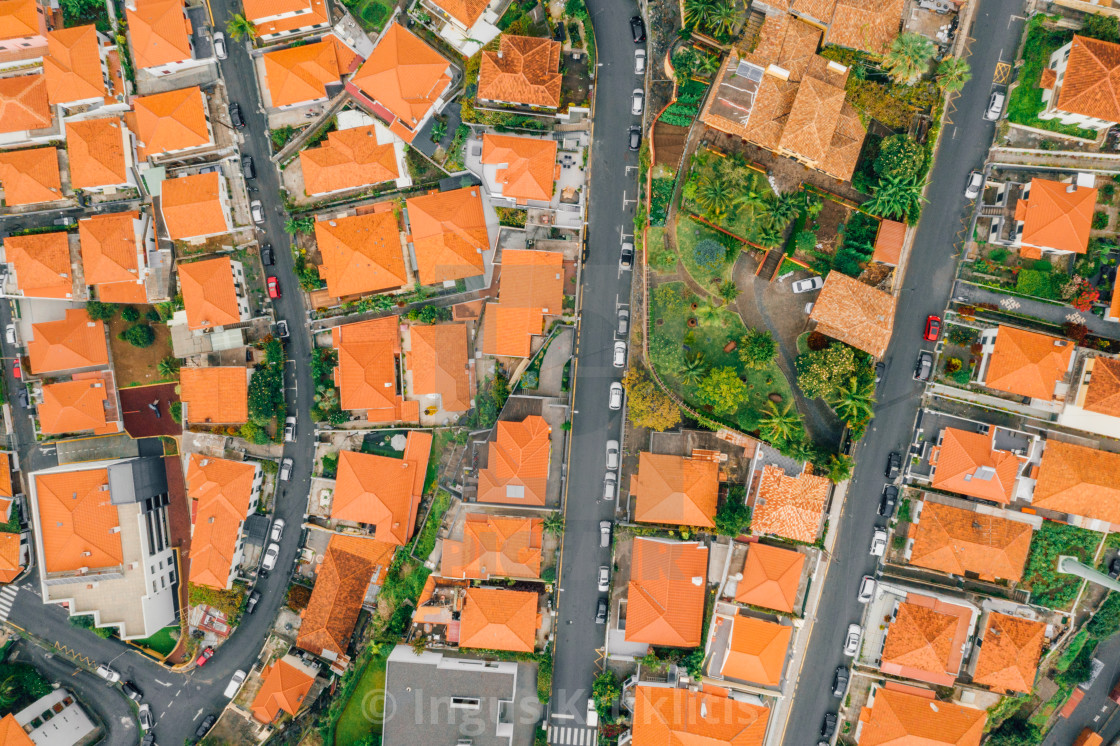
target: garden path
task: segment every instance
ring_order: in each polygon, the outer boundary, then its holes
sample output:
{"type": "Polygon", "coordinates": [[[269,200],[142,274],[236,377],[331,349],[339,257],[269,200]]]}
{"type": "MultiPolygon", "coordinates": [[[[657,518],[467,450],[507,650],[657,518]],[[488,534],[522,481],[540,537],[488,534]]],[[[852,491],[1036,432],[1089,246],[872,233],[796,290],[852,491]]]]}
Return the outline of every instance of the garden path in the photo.
{"type": "Polygon", "coordinates": [[[1080,318],[1093,335],[1114,340],[1120,340],[1120,323],[1103,319],[1091,313],[1081,313],[1069,305],[1055,303],[1018,296],[1006,295],[989,288],[958,280],[954,290],[953,300],[960,303],[975,305],[986,303],[995,305],[1006,310],[1036,318],[1057,325],[1080,318]]]}

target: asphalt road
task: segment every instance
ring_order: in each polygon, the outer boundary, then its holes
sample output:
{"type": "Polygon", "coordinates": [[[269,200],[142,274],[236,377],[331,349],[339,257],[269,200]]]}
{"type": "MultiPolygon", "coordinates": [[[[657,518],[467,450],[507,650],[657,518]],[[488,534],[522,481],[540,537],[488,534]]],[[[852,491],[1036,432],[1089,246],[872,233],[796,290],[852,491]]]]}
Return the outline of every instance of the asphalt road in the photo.
{"type": "Polygon", "coordinates": [[[1120,673],[1120,633],[1103,642],[1093,654],[1106,665],[1069,719],[1060,720],[1048,733],[1042,746],[1066,746],[1072,744],[1083,728],[1088,727],[1102,736],[1104,744],[1112,744],[1120,735],[1120,718],[1116,717],[1120,709],[1108,696],[1120,673]]]}
{"type": "Polygon", "coordinates": [[[630,112],[631,91],[642,86],[642,79],[634,74],[629,18],[638,12],[632,0],[587,0],[600,60],[596,82],[590,189],[597,202],[590,206],[588,233],[590,255],[583,269],[582,307],[576,359],[570,460],[567,472],[566,528],[563,541],[563,561],[559,584],[557,643],[554,658],[552,724],[576,728],[582,724],[600,647],[604,641],[605,627],[594,622],[598,598],[597,575],[599,566],[611,564],[610,548],[600,548],[599,520],[614,520],[615,503],[602,501],[606,440],[621,438],[622,412],[607,409],[609,383],[620,380],[622,371],[611,366],[619,303],[628,303],[632,272],[618,269],[623,232],[631,242],[638,157],[626,148],[628,126],[640,123],[630,112]],[[575,719],[555,718],[555,713],[575,715],[575,719]]]}
{"type": "Polygon", "coordinates": [[[907,448],[923,388],[912,376],[919,349],[932,347],[921,339],[927,315],[941,315],[950,297],[957,261],[953,246],[969,215],[963,193],[969,171],[981,167],[994,133],[994,124],[984,121],[997,61],[1012,62],[1024,27],[1022,0],[981,0],[974,21],[969,61],[973,76],[954,103],[939,146],[925,206],[899,297],[892,341],[886,354],[887,370],[880,387],[873,425],[856,452],[857,462],[840,522],[830,530],[839,532],[830,562],[827,577],[801,670],[786,673],[798,681],[783,743],[798,746],[816,743],[825,713],[838,710],[839,701],[830,695],[834,668],[852,661],[841,654],[848,623],[860,622],[864,609],[855,599],[862,576],[875,572],[877,564],[868,552],[877,521],[877,504],[885,481],[883,475],[889,451],[907,448]]]}

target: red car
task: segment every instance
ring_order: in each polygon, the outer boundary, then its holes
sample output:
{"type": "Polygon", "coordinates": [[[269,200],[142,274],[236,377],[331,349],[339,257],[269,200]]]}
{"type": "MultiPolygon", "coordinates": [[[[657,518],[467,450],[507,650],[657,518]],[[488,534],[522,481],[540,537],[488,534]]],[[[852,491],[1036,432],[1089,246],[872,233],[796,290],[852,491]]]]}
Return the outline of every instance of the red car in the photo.
{"type": "Polygon", "coordinates": [[[930,315],[927,319],[925,327],[924,336],[925,340],[934,342],[938,340],[940,334],[941,324],[941,318],[935,315],[930,315]]]}
{"type": "Polygon", "coordinates": [[[212,646],[207,646],[202,652],[198,659],[197,664],[198,668],[204,666],[214,654],[214,650],[212,646]]]}
{"type": "Polygon", "coordinates": [[[22,378],[22,372],[20,362],[18,358],[13,362],[13,377],[18,380],[22,378]]]}
{"type": "Polygon", "coordinates": [[[274,276],[267,277],[267,285],[269,297],[275,299],[280,298],[281,295],[278,283],[278,279],[274,276]]]}

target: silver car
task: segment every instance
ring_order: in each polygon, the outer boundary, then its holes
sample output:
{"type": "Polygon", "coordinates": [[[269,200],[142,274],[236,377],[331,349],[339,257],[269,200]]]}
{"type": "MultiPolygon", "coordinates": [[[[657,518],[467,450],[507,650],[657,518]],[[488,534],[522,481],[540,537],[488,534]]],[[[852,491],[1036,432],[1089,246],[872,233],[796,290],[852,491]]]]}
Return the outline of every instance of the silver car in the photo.
{"type": "Polygon", "coordinates": [[[807,293],[818,289],[822,287],[824,283],[823,277],[817,276],[793,282],[792,289],[795,294],[807,293]]]}
{"type": "Polygon", "coordinates": [[[245,680],[247,675],[244,670],[237,670],[231,679],[224,692],[224,696],[227,698],[232,698],[236,695],[242,684],[245,680]]]}
{"type": "Polygon", "coordinates": [[[987,109],[983,118],[989,121],[995,121],[999,119],[1002,111],[1005,99],[1005,94],[999,91],[993,92],[987,109]]]}
{"type": "Polygon", "coordinates": [[[613,366],[616,368],[622,368],[626,366],[627,352],[627,346],[625,341],[616,341],[614,345],[613,360],[613,366]]]}
{"type": "Polygon", "coordinates": [[[637,49],[635,52],[635,74],[640,75],[644,74],[646,65],[646,51],[643,49],[637,49]]]}
{"type": "Polygon", "coordinates": [[[294,416],[290,416],[285,419],[284,436],[284,442],[292,442],[295,440],[294,433],[295,435],[296,419],[294,416]]]}
{"type": "Polygon", "coordinates": [[[601,548],[605,548],[609,547],[611,539],[611,522],[607,520],[600,521],[601,544],[601,548]]]}
{"type": "Polygon", "coordinates": [[[274,542],[269,545],[264,554],[261,564],[261,568],[264,573],[271,572],[275,567],[277,563],[280,550],[278,544],[274,542]]]}
{"type": "Polygon", "coordinates": [[[264,222],[263,206],[260,200],[253,200],[250,204],[251,215],[254,223],[259,224],[264,222]]]}
{"type": "Polygon", "coordinates": [[[277,518],[272,524],[270,538],[272,542],[278,542],[281,540],[286,523],[283,519],[277,518]]]}
{"type": "Polygon", "coordinates": [[[606,592],[609,588],[610,570],[607,565],[601,565],[598,574],[598,592],[606,592]]]}
{"type": "Polygon", "coordinates": [[[607,471],[604,479],[603,500],[608,501],[613,501],[616,499],[617,491],[617,474],[613,471],[607,471]]]}
{"type": "Polygon", "coordinates": [[[967,199],[974,199],[978,197],[981,191],[984,180],[983,174],[979,171],[974,170],[970,174],[968,183],[966,189],[965,195],[967,199]]]}
{"type": "Polygon", "coordinates": [[[854,657],[859,650],[862,633],[862,628],[857,624],[852,624],[848,626],[843,652],[846,657],[854,657]]]}
{"type": "Polygon", "coordinates": [[[624,336],[628,333],[629,317],[630,315],[628,309],[621,309],[618,311],[617,330],[617,335],[624,336]]]}
{"type": "Polygon", "coordinates": [[[224,33],[220,32],[215,32],[213,35],[213,45],[215,53],[218,59],[223,60],[227,58],[227,52],[224,33]]]}
{"type": "Polygon", "coordinates": [[[887,541],[887,534],[885,530],[878,528],[874,532],[870,550],[870,555],[877,557],[882,557],[885,552],[887,541]]]}
{"type": "Polygon", "coordinates": [[[632,114],[637,115],[642,114],[644,103],[644,92],[640,89],[635,89],[633,93],[632,110],[632,114]]]}
{"type": "Polygon", "coordinates": [[[611,383],[609,391],[609,409],[617,411],[622,408],[623,392],[622,384],[616,381],[611,383]]]}
{"type": "Polygon", "coordinates": [[[620,448],[619,441],[611,439],[606,443],[606,468],[613,471],[619,467],[620,459],[620,448]]]}
{"type": "Polygon", "coordinates": [[[293,462],[291,458],[284,458],[279,471],[279,477],[281,481],[289,481],[293,467],[293,462]]]}
{"type": "Polygon", "coordinates": [[[874,578],[869,575],[865,575],[862,579],[857,597],[857,601],[862,604],[868,603],[873,598],[877,584],[874,578]]]}

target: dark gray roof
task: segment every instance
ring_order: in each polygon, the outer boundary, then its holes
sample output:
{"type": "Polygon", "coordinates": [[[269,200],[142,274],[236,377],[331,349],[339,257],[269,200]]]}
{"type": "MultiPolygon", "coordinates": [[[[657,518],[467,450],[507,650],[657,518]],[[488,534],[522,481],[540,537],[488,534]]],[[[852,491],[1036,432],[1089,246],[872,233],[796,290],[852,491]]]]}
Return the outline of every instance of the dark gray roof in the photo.
{"type": "Polygon", "coordinates": [[[268,516],[255,513],[246,518],[243,528],[243,533],[247,541],[256,545],[263,546],[265,544],[271,522],[268,516]]]}
{"type": "Polygon", "coordinates": [[[110,491],[111,503],[119,505],[139,502],[168,493],[166,472],[162,458],[154,457],[132,459],[124,462],[111,464],[107,469],[110,491]]]}

